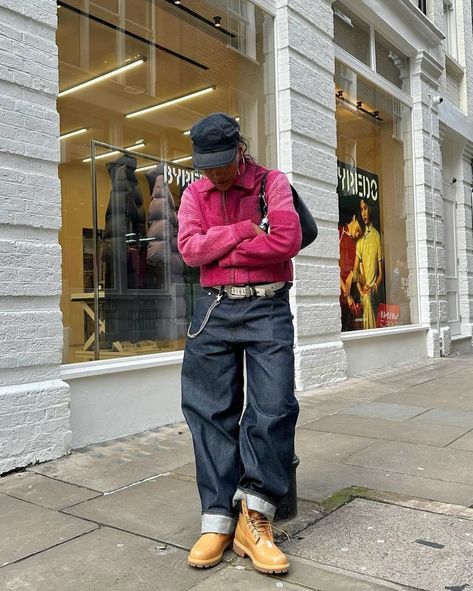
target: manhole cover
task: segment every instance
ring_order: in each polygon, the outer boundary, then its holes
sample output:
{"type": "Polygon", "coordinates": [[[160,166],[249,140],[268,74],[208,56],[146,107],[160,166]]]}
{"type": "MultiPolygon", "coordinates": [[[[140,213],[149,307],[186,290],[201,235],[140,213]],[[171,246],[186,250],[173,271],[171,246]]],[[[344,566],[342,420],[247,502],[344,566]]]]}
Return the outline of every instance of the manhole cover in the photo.
{"type": "Polygon", "coordinates": [[[424,590],[435,591],[473,591],[473,521],[387,504],[357,499],[300,533],[301,539],[292,541],[284,545],[284,550],[292,554],[343,569],[424,590]]]}

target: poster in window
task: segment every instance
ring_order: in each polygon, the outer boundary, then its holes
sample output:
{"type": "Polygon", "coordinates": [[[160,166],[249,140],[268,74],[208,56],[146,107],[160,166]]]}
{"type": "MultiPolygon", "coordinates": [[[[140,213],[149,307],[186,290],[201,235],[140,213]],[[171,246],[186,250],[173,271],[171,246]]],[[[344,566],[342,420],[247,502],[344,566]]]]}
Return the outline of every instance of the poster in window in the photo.
{"type": "Polygon", "coordinates": [[[383,253],[380,220],[380,196],[378,175],[338,160],[338,162],[339,234],[340,258],[340,298],[342,330],[347,331],[386,327],[388,321],[392,327],[396,322],[394,310],[386,311],[383,253]]]}

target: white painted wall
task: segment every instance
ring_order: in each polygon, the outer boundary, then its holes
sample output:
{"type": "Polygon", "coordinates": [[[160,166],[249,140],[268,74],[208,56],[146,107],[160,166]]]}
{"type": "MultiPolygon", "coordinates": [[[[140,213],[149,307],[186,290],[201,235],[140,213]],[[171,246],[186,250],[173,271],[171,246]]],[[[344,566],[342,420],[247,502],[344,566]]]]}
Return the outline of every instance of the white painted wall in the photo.
{"type": "Polygon", "coordinates": [[[73,449],[93,443],[116,438],[152,429],[182,420],[183,418],[180,406],[180,376],[181,364],[180,355],[175,355],[175,362],[156,367],[146,366],[131,370],[125,367],[120,371],[83,377],[63,377],[70,384],[72,444],[73,449]]]}
{"type": "Polygon", "coordinates": [[[343,341],[348,361],[347,376],[352,377],[367,372],[389,367],[402,363],[427,358],[427,341],[426,337],[427,329],[419,329],[401,333],[387,330],[377,334],[360,338],[351,338],[344,336],[343,341]]]}
{"type": "Polygon", "coordinates": [[[57,168],[59,157],[59,118],[56,109],[56,98],[58,90],[58,60],[55,40],[57,7],[54,0],[24,2],[20,0],[0,0],[0,203],[0,344],[0,473],[33,463],[44,461],[63,455],[70,450],[69,399],[68,386],[60,380],[59,371],[62,355],[62,324],[59,303],[61,288],[61,254],[57,236],[60,225],[60,189],[57,168]]]}
{"type": "Polygon", "coordinates": [[[337,174],[335,149],[336,145],[333,28],[333,14],[330,0],[312,2],[305,0],[279,0],[277,19],[279,99],[280,161],[282,170],[287,172],[308,205],[315,213],[319,227],[319,236],[315,243],[304,250],[295,260],[295,284],[292,302],[296,333],[296,385],[299,390],[310,388],[321,384],[346,379],[346,358],[340,338],[340,329],[338,245],[338,201],[336,192],[337,174]]]}

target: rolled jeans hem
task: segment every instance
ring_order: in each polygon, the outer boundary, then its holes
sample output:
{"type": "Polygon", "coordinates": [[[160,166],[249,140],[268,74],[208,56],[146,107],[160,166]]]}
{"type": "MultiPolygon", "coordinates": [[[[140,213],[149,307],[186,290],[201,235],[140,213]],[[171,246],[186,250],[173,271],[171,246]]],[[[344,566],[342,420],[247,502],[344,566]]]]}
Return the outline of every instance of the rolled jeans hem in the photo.
{"type": "Polygon", "coordinates": [[[273,521],[274,517],[277,507],[268,501],[259,496],[250,493],[238,488],[233,498],[234,505],[236,505],[238,501],[242,500],[246,500],[247,505],[248,509],[259,512],[265,516],[268,520],[273,521]]]}
{"type": "Polygon", "coordinates": [[[233,518],[226,515],[218,514],[202,513],[201,530],[201,534],[208,533],[233,534],[236,524],[236,520],[233,518]]]}

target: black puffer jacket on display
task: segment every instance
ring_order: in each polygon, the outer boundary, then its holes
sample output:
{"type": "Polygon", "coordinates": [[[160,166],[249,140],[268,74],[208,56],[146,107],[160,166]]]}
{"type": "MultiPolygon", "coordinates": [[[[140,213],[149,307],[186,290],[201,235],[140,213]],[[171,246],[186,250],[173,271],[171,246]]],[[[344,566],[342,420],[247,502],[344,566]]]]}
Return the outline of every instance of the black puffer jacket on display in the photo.
{"type": "Polygon", "coordinates": [[[151,201],[148,212],[147,231],[148,244],[147,251],[147,265],[148,287],[154,287],[162,293],[162,297],[158,296],[157,300],[158,312],[157,333],[155,338],[169,340],[181,338],[186,335],[186,315],[185,290],[183,274],[184,266],[183,261],[177,246],[177,218],[173,196],[170,190],[164,181],[164,165],[158,165],[146,174],[151,194],[151,201]]]}
{"type": "Polygon", "coordinates": [[[111,186],[110,198],[105,215],[105,226],[103,234],[103,260],[105,264],[105,303],[104,308],[106,332],[106,339],[111,343],[118,341],[126,341],[137,342],[143,338],[144,322],[141,316],[139,299],[135,290],[143,288],[145,284],[146,260],[146,247],[139,240],[145,233],[145,216],[142,197],[135,173],[136,159],[130,156],[124,155],[114,161],[110,162],[106,166],[110,176],[111,186]]]}

